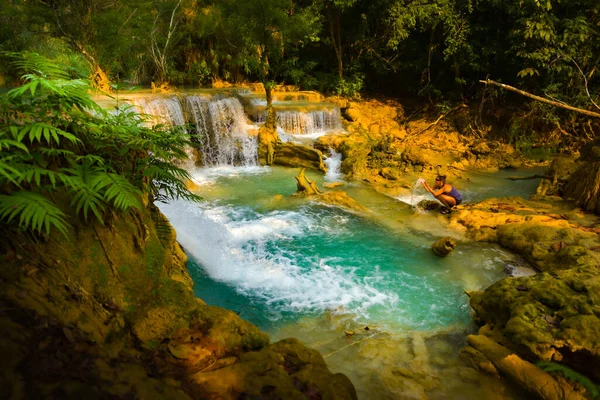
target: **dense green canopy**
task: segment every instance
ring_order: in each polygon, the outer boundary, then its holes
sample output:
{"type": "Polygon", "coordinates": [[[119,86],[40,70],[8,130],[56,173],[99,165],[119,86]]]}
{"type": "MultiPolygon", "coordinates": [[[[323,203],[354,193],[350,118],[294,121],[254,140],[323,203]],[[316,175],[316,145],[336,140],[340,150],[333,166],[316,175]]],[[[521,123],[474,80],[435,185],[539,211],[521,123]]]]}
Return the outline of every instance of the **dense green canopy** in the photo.
{"type": "MultiPolygon", "coordinates": [[[[498,98],[499,92],[478,82],[488,78],[515,86],[529,92],[598,112],[600,84],[597,72],[600,61],[600,3],[596,0],[305,0],[32,0],[0,0],[0,50],[9,51],[29,50],[60,59],[80,69],[88,68],[96,80],[103,80],[103,72],[113,81],[143,84],[168,82],[175,85],[207,84],[216,79],[235,81],[247,80],[298,85],[302,88],[347,95],[368,91],[400,97],[419,97],[433,103],[448,101],[484,100],[490,104],[498,98]]],[[[566,113],[555,119],[552,105],[535,104],[524,110],[563,130],[576,130],[582,124],[573,122],[565,128],[566,113]]],[[[12,73],[6,63],[1,67],[9,80],[12,73]]]]}

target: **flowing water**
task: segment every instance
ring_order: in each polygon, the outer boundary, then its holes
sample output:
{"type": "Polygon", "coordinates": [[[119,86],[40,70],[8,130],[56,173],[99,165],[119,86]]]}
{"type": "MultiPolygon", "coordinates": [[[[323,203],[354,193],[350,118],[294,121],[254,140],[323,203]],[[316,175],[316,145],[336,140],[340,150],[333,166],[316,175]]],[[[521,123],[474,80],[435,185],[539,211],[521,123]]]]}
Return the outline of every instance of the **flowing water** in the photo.
{"type": "MultiPolygon", "coordinates": [[[[505,276],[504,267],[518,261],[511,255],[493,245],[461,243],[452,255],[443,259],[434,256],[430,249],[431,242],[449,233],[434,215],[413,216],[410,206],[358,184],[345,187],[349,194],[374,211],[374,217],[365,217],[291,196],[295,191],[295,169],[260,167],[223,167],[193,170],[194,181],[201,184],[198,193],[206,199],[200,205],[179,200],[161,207],[177,231],[178,239],[190,257],[189,269],[195,283],[195,293],[206,302],[233,310],[269,333],[273,340],[294,336],[322,352],[333,371],[346,373],[354,382],[361,398],[417,398],[424,391],[432,398],[482,398],[491,387],[512,397],[517,396],[498,381],[477,375],[471,376],[457,357],[467,332],[474,330],[465,290],[482,289],[505,276]],[[421,218],[427,229],[414,231],[413,218],[421,218]],[[418,371],[419,377],[407,378],[408,371],[418,371]]],[[[322,185],[324,177],[308,174],[322,185]]],[[[519,195],[523,189],[517,184],[513,188],[519,195]]]]}

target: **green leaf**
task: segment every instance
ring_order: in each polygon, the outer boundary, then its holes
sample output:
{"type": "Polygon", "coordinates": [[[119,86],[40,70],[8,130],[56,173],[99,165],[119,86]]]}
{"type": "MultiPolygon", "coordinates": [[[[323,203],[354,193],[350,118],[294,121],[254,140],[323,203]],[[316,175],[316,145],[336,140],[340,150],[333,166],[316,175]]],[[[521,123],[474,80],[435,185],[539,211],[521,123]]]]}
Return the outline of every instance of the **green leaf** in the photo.
{"type": "Polygon", "coordinates": [[[15,218],[19,217],[19,225],[22,229],[40,233],[50,234],[51,228],[54,227],[66,237],[69,225],[64,214],[56,205],[40,194],[31,192],[22,191],[15,192],[10,195],[0,195],[0,219],[4,220],[8,223],[12,222],[15,218]]]}

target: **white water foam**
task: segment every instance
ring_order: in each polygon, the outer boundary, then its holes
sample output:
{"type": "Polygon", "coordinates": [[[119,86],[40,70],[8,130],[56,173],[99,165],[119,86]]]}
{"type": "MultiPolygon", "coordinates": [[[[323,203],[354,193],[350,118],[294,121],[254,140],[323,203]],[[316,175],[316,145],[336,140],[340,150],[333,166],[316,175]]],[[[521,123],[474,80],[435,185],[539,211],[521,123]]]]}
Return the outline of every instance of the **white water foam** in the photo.
{"type": "Polygon", "coordinates": [[[187,171],[189,172],[193,182],[199,185],[211,185],[216,183],[218,178],[223,177],[231,178],[246,175],[258,175],[270,172],[270,167],[253,165],[247,166],[241,166],[237,167],[229,165],[225,165],[223,166],[198,168],[187,171]]]}
{"type": "Polygon", "coordinates": [[[431,196],[427,193],[426,195],[425,193],[421,194],[417,193],[417,190],[422,187],[422,183],[426,181],[422,178],[419,178],[413,185],[410,195],[405,195],[395,196],[394,198],[411,206],[415,208],[420,201],[429,199],[431,201],[431,196]]]}
{"type": "Polygon", "coordinates": [[[385,277],[373,274],[369,277],[360,277],[355,274],[356,268],[336,266],[334,261],[283,249],[277,245],[278,241],[298,240],[327,226],[329,236],[340,234],[347,228],[342,220],[332,221],[330,217],[324,219],[303,211],[275,211],[265,214],[260,214],[245,208],[235,208],[206,203],[196,204],[181,200],[167,204],[160,204],[161,210],[169,219],[177,231],[178,239],[190,255],[199,261],[211,278],[232,285],[239,293],[261,299],[277,311],[305,312],[311,310],[348,308],[363,317],[368,317],[367,309],[375,304],[392,309],[399,300],[395,292],[384,293],[376,289],[373,285],[385,277]]]}
{"type": "Polygon", "coordinates": [[[330,157],[326,158],[324,162],[327,166],[328,170],[323,179],[327,182],[334,182],[342,180],[344,176],[341,172],[342,154],[337,152],[333,149],[330,148],[330,157]]]}

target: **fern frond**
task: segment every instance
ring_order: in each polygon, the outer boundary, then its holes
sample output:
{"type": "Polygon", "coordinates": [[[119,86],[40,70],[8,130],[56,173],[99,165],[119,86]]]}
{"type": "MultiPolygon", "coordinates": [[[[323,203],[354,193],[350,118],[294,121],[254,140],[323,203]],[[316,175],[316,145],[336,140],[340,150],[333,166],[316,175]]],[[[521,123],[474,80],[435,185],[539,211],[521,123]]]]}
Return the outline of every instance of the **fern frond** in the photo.
{"type": "Polygon", "coordinates": [[[56,144],[60,144],[60,138],[64,138],[68,140],[73,144],[81,144],[82,142],[76,136],[61,129],[52,126],[45,123],[38,122],[25,125],[19,131],[17,139],[20,143],[26,135],[33,144],[36,140],[41,143],[43,138],[47,144],[51,144],[53,139],[56,144]]]}
{"type": "Polygon", "coordinates": [[[10,150],[16,148],[21,150],[27,153],[30,150],[24,144],[17,140],[14,140],[2,138],[1,140],[0,138],[0,151],[5,150],[10,150]]]}
{"type": "Polygon", "coordinates": [[[118,209],[124,211],[130,208],[142,209],[139,199],[141,192],[126,179],[122,176],[113,173],[97,174],[91,182],[91,186],[98,191],[104,189],[104,199],[107,203],[111,203],[118,209]]]}
{"type": "Polygon", "coordinates": [[[69,76],[66,70],[66,67],[55,62],[35,52],[24,52],[20,53],[8,52],[3,52],[3,54],[13,59],[12,65],[21,71],[28,72],[23,78],[29,80],[33,77],[42,77],[48,79],[69,79],[69,76]]]}
{"type": "Polygon", "coordinates": [[[31,192],[21,191],[6,195],[0,195],[0,218],[9,223],[16,218],[19,217],[19,225],[22,229],[29,230],[36,232],[50,234],[51,227],[55,228],[65,236],[67,236],[67,230],[69,226],[64,213],[54,204],[42,195],[31,192]]]}
{"type": "Polygon", "coordinates": [[[21,172],[12,165],[7,162],[13,157],[3,157],[0,161],[0,176],[5,178],[12,183],[18,186],[21,178],[21,172]]]}
{"type": "Polygon", "coordinates": [[[96,216],[99,221],[103,223],[103,219],[101,214],[104,210],[103,197],[96,191],[85,184],[79,183],[73,191],[74,195],[70,205],[76,207],[76,213],[78,214],[83,210],[84,219],[87,221],[89,210],[96,216]]]}
{"type": "Polygon", "coordinates": [[[72,151],[58,148],[52,148],[40,147],[40,148],[36,150],[43,155],[47,157],[61,157],[66,159],[75,158],[76,158],[76,154],[72,151]]]}
{"type": "Polygon", "coordinates": [[[56,188],[57,177],[57,173],[51,170],[32,165],[29,165],[22,171],[19,183],[24,182],[31,183],[33,180],[39,188],[41,184],[42,178],[45,177],[51,182],[52,188],[56,188]]]}

